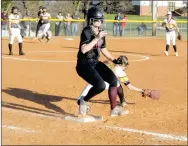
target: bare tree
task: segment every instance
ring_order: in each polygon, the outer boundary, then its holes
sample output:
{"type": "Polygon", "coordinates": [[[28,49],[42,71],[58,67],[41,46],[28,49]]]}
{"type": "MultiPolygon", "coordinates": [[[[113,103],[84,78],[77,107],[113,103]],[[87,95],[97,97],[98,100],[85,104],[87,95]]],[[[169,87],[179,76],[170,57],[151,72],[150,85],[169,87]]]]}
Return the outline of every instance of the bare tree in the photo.
{"type": "Polygon", "coordinates": [[[100,6],[103,7],[104,11],[107,13],[114,13],[119,12],[126,13],[128,11],[133,10],[133,7],[131,1],[122,1],[112,0],[114,1],[110,0],[112,1],[108,0],[103,0],[103,1],[101,0],[100,2],[100,6]]]}

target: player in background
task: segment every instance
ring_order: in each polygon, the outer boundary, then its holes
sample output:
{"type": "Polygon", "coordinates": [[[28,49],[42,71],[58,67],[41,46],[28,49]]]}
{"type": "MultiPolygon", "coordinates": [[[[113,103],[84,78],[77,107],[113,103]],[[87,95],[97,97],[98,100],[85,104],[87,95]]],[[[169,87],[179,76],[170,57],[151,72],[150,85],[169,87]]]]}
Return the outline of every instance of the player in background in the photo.
{"type": "Polygon", "coordinates": [[[42,24],[41,20],[42,22],[40,15],[41,15],[43,6],[41,6],[39,7],[38,16],[39,20],[37,24],[36,33],[34,40],[35,39],[37,39],[38,33],[40,28],[42,24]]]}
{"type": "Polygon", "coordinates": [[[24,55],[24,53],[22,49],[22,42],[23,42],[20,30],[21,28],[19,24],[21,18],[20,17],[18,13],[18,8],[16,7],[12,7],[10,16],[9,17],[9,22],[8,26],[9,30],[9,45],[8,43],[9,51],[9,55],[13,55],[12,49],[12,45],[16,36],[17,40],[18,38],[19,48],[19,55],[24,55]]]}
{"type": "Polygon", "coordinates": [[[165,27],[166,33],[166,50],[164,52],[167,57],[168,55],[169,48],[170,44],[171,39],[172,40],[172,44],[174,49],[175,55],[176,56],[178,56],[177,48],[176,43],[176,34],[175,30],[177,29],[177,30],[179,34],[179,29],[176,22],[172,17],[172,13],[169,11],[167,14],[167,18],[165,19],[164,20],[161,26],[164,27],[165,27]]]}
{"type": "Polygon", "coordinates": [[[42,37],[38,40],[42,41],[45,37],[47,40],[48,41],[49,41],[51,37],[51,34],[49,30],[50,28],[50,23],[51,15],[47,12],[47,8],[45,7],[42,8],[43,11],[40,15],[41,22],[42,24],[39,30],[40,31],[42,32],[42,37]]]}

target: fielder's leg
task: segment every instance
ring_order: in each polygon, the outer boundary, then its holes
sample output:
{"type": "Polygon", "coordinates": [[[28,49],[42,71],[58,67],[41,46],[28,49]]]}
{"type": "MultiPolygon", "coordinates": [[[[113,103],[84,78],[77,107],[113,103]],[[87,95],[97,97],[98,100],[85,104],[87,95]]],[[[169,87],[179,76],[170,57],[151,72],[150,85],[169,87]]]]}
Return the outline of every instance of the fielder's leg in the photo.
{"type": "Polygon", "coordinates": [[[164,51],[165,55],[168,56],[168,54],[170,43],[170,32],[166,32],[166,51],[164,51]]]}
{"type": "Polygon", "coordinates": [[[23,47],[22,42],[23,42],[22,37],[19,32],[19,29],[17,33],[17,37],[19,44],[19,55],[24,55],[25,54],[22,49],[22,45],[23,47]]]}
{"type": "Polygon", "coordinates": [[[9,45],[8,43],[9,51],[9,55],[13,55],[12,50],[12,45],[14,41],[15,35],[15,28],[11,28],[11,30],[12,34],[9,34],[9,45]]]}
{"type": "Polygon", "coordinates": [[[176,34],[174,30],[172,33],[172,42],[175,54],[175,56],[178,56],[177,48],[176,43],[176,34]]]}

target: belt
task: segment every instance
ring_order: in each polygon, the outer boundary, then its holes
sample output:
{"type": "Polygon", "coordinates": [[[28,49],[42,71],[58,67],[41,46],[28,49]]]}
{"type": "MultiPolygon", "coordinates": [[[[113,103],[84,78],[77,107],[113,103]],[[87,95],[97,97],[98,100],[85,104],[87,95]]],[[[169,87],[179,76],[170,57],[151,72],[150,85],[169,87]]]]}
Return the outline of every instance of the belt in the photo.
{"type": "Polygon", "coordinates": [[[11,26],[11,28],[20,28],[17,26],[11,26]]]}

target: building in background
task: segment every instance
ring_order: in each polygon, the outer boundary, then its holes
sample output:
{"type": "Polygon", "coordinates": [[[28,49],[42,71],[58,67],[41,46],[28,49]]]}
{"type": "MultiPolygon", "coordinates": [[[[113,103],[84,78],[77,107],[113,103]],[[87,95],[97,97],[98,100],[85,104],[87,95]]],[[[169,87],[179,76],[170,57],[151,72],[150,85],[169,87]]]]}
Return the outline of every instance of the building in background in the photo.
{"type": "MultiPolygon", "coordinates": [[[[160,16],[164,16],[167,12],[168,11],[176,12],[176,10],[182,8],[186,6],[187,1],[185,0],[181,0],[177,1],[156,1],[157,5],[157,10],[158,14],[156,15],[160,16]]],[[[135,8],[137,16],[138,15],[152,15],[152,0],[147,1],[139,0],[138,1],[132,0],[132,3],[135,8]]],[[[178,14],[181,15],[183,14],[178,14]]]]}

